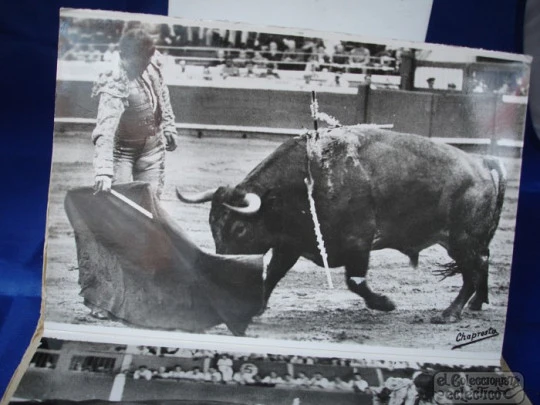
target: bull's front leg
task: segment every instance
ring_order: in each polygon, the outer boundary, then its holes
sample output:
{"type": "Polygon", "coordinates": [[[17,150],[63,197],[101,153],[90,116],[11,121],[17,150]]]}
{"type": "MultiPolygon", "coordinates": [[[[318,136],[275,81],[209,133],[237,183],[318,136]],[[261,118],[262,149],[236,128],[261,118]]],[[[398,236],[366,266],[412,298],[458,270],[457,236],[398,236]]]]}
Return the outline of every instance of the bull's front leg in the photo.
{"type": "Polygon", "coordinates": [[[273,250],[271,259],[266,269],[266,277],[264,281],[264,299],[263,306],[260,312],[260,314],[265,310],[269,299],[274,289],[278,283],[293,266],[299,258],[300,255],[291,250],[286,248],[274,248],[273,250]]]}
{"type": "Polygon", "coordinates": [[[365,252],[355,253],[348,255],[345,266],[346,270],[346,282],[349,290],[364,298],[367,308],[384,311],[391,311],[396,308],[395,304],[385,295],[374,293],[370,288],[366,279],[369,263],[369,251],[365,252]]]}

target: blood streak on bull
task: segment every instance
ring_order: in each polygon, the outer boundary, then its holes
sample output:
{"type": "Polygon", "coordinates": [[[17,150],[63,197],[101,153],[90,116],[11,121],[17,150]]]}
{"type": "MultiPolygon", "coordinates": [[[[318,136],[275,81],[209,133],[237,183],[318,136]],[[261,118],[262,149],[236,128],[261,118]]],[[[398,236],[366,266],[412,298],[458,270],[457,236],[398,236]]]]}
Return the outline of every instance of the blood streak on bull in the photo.
{"type": "MultiPolygon", "coordinates": [[[[497,159],[471,155],[449,145],[436,143],[424,137],[381,129],[343,126],[319,131],[323,162],[311,166],[315,183],[314,196],[330,267],[345,266],[347,288],[363,298],[368,308],[391,312],[396,307],[388,297],[372,291],[366,280],[370,251],[389,248],[405,253],[415,265],[422,250],[436,244],[443,246],[454,261],[453,269],[462,274],[463,284],[455,300],[439,315],[431,320],[436,323],[456,322],[468,301],[471,310],[481,310],[482,304],[488,302],[488,270],[489,246],[498,225],[504,198],[506,182],[503,168],[497,159]],[[334,190],[327,190],[329,183],[334,190]]],[[[178,197],[185,202],[196,203],[211,201],[210,222],[217,252],[224,254],[263,254],[272,248],[273,253],[265,283],[265,299],[269,298],[274,288],[301,256],[322,266],[303,181],[307,176],[306,135],[287,140],[249,173],[245,179],[234,187],[221,187],[189,197],[177,190],[178,197]]]]}

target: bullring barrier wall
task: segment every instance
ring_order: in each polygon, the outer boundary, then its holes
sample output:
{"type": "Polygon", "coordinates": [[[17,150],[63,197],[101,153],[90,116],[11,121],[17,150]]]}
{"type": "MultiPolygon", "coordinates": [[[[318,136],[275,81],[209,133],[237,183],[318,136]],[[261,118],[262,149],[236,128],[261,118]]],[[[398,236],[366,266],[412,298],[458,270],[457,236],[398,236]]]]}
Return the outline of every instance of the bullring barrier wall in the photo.
{"type": "MultiPolygon", "coordinates": [[[[433,138],[444,138],[468,141],[473,143],[503,140],[511,146],[520,146],[526,107],[522,99],[516,100],[496,94],[459,94],[448,92],[419,92],[371,88],[360,86],[355,90],[335,93],[326,91],[318,92],[319,110],[337,118],[344,125],[363,123],[393,124],[396,131],[414,133],[433,138]]],[[[310,114],[310,91],[290,90],[179,85],[169,85],[172,106],[179,123],[206,126],[230,126],[298,130],[304,128],[312,129],[313,124],[310,114]]],[[[92,83],[88,81],[63,81],[57,83],[56,120],[65,122],[81,120],[87,123],[96,118],[98,100],[91,98],[92,83]]]]}
{"type": "Polygon", "coordinates": [[[114,380],[114,375],[103,373],[73,372],[68,372],[36,368],[26,372],[17,389],[17,394],[29,399],[39,398],[40,399],[51,399],[80,401],[90,399],[108,400],[114,380]]]}
{"type": "MultiPolygon", "coordinates": [[[[299,398],[301,403],[317,405],[335,404],[350,405],[372,404],[372,399],[370,395],[350,392],[335,392],[312,389],[299,390],[276,387],[261,387],[215,384],[185,381],[157,380],[147,381],[143,379],[137,380],[128,377],[123,388],[122,400],[126,401],[149,400],[167,400],[196,399],[202,401],[224,401],[228,403],[249,404],[262,403],[266,405],[275,405],[292,404],[295,398],[299,398]]],[[[45,369],[34,369],[30,373],[26,373],[18,389],[18,393],[23,394],[25,398],[35,398],[79,401],[91,399],[109,400],[114,381],[114,375],[110,374],[64,372],[45,369]]]]}

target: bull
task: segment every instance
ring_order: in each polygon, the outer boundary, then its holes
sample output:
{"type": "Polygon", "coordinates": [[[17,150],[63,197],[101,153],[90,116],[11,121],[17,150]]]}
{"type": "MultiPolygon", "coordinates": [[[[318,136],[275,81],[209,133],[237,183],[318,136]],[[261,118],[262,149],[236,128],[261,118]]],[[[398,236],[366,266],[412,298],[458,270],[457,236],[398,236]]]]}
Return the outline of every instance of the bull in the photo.
{"type": "Polygon", "coordinates": [[[497,228],[502,209],[506,185],[505,171],[498,159],[470,154],[450,145],[435,142],[425,137],[380,129],[355,126],[321,130],[316,153],[307,153],[308,134],[287,140],[248,174],[236,187],[223,187],[188,196],[176,188],[179,199],[188,203],[212,202],[209,220],[217,254],[264,254],[273,248],[265,282],[265,297],[266,301],[278,283],[301,256],[322,267],[323,263],[317,243],[304,180],[308,177],[308,159],[314,184],[313,196],[328,257],[328,265],[333,268],[344,266],[347,287],[364,299],[367,308],[385,311],[396,309],[394,303],[386,296],[372,291],[366,280],[371,251],[388,248],[397,250],[408,256],[413,266],[418,264],[419,252],[437,243],[445,248],[452,261],[451,272],[462,274],[463,284],[456,298],[443,312],[430,320],[434,323],[446,323],[459,321],[464,306],[468,301],[470,310],[481,310],[483,303],[488,303],[488,278],[489,246],[497,228]]]}

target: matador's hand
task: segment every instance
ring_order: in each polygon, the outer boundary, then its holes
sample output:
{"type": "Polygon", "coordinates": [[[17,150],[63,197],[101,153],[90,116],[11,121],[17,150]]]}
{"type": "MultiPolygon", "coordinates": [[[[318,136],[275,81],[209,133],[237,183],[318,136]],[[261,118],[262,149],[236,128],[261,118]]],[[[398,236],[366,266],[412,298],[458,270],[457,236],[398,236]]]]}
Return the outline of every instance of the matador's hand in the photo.
{"type": "Polygon", "coordinates": [[[166,143],[166,150],[169,151],[173,151],[177,148],[176,137],[174,134],[170,133],[165,133],[166,143]]]}
{"type": "Polygon", "coordinates": [[[104,175],[97,175],[95,178],[95,182],[94,187],[95,193],[104,192],[110,192],[111,190],[112,183],[112,179],[110,176],[104,175]]]}

